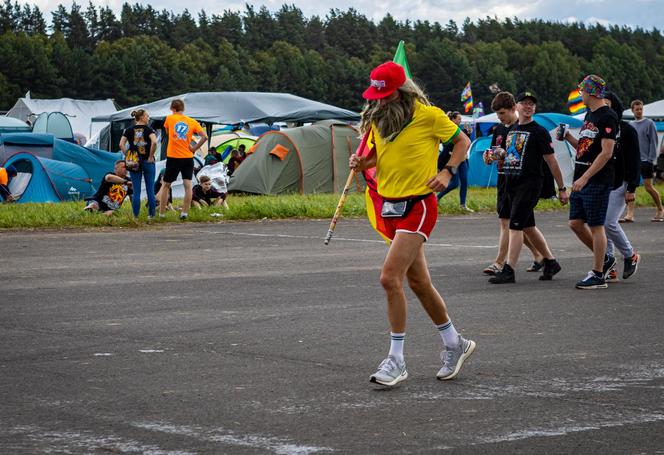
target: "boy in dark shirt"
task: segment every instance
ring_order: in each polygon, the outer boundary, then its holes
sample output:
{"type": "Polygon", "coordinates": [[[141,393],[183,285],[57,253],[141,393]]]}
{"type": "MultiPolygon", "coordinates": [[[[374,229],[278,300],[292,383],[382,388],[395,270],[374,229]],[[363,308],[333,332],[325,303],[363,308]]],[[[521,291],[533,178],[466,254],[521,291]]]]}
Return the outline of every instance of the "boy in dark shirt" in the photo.
{"type": "Polygon", "coordinates": [[[575,284],[578,289],[590,289],[607,288],[606,275],[615,264],[615,258],[611,264],[604,264],[607,242],[606,233],[604,228],[609,200],[609,196],[612,189],[614,174],[612,158],[618,129],[618,117],[605,102],[606,82],[597,75],[587,75],[579,85],[579,91],[588,110],[578,140],[568,132],[564,137],[576,150],[574,181],[570,198],[570,206],[569,225],[578,237],[593,253],[593,267],[586,277],[575,284]]]}
{"type": "Polygon", "coordinates": [[[535,224],[534,209],[537,204],[544,183],[543,162],[547,163],[559,187],[559,200],[565,205],[568,199],[561,172],[554,155],[551,138],[548,131],[534,121],[537,99],[532,93],[526,92],[518,95],[517,99],[518,123],[512,127],[508,133],[502,153],[502,166],[505,173],[505,190],[510,208],[508,259],[502,270],[488,280],[494,284],[515,283],[515,269],[524,241],[524,232],[526,232],[533,245],[544,257],[544,268],[539,280],[551,280],[561,269],[550,250],[544,237],[535,224]]]}
{"type": "Polygon", "coordinates": [[[194,206],[199,208],[203,206],[224,206],[224,208],[229,208],[225,200],[227,195],[226,193],[221,193],[212,187],[212,182],[208,176],[205,175],[200,177],[199,184],[194,186],[193,191],[192,203],[194,206]]]}

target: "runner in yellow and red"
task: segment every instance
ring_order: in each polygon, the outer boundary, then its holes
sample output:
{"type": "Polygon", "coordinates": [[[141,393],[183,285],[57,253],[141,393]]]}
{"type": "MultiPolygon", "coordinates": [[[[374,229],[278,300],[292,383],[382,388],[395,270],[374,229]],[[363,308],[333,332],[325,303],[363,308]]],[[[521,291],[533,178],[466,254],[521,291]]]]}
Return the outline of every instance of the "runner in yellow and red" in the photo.
{"type": "Polygon", "coordinates": [[[437,202],[435,193],[446,189],[471,142],[440,108],[432,106],[423,92],[411,79],[407,79],[403,67],[390,61],[377,67],[371,73],[371,86],[362,94],[367,101],[363,111],[360,129],[365,135],[371,152],[367,155],[352,154],[349,166],[359,172],[375,167],[376,193],[380,198],[380,212],[376,214],[376,228],[391,243],[382,268],[380,281],[386,293],[388,318],[391,329],[391,344],[388,356],[370,378],[372,382],[387,386],[394,386],[408,377],[403,352],[407,314],[407,304],[403,286],[405,279],[436,326],[442,338],[444,349],[441,356],[443,364],[437,375],[440,380],[455,378],[465,361],[475,349],[475,342],[460,337],[448,315],[444,301],[432,284],[424,253],[424,245],[435,225],[437,217],[437,202]],[[454,147],[448,164],[441,172],[436,171],[439,143],[453,141],[454,147]]]}
{"type": "Polygon", "coordinates": [[[160,217],[164,217],[163,213],[168,203],[168,196],[171,185],[181,173],[185,194],[180,219],[186,220],[192,199],[192,183],[194,167],[193,155],[208,139],[206,132],[197,121],[184,115],[184,101],[177,99],[171,102],[172,115],[167,116],[164,123],[164,128],[168,136],[167,157],[165,171],[163,178],[163,189],[160,193],[159,208],[160,217]],[[200,138],[195,144],[191,145],[193,134],[197,134],[200,138]]]}

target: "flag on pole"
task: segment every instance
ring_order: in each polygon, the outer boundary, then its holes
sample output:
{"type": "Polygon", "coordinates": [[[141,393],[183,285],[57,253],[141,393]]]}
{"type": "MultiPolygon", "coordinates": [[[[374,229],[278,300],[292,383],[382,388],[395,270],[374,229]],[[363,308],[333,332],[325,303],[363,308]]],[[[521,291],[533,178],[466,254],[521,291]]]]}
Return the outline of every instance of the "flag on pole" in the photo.
{"type": "Polygon", "coordinates": [[[473,119],[476,119],[483,116],[484,114],[483,103],[480,101],[477,105],[473,110],[473,114],[472,115],[473,119]]]}
{"type": "Polygon", "coordinates": [[[469,81],[462,91],[460,99],[463,104],[464,108],[464,112],[469,113],[473,108],[473,99],[471,87],[469,81]]]}
{"type": "Polygon", "coordinates": [[[405,47],[405,43],[402,39],[399,43],[392,62],[399,64],[404,68],[406,76],[410,79],[412,79],[412,75],[410,71],[406,55],[405,47]]]}
{"type": "Polygon", "coordinates": [[[567,102],[567,106],[571,114],[580,114],[586,112],[586,107],[583,103],[581,95],[578,90],[579,89],[574,89],[569,93],[567,102]]]}

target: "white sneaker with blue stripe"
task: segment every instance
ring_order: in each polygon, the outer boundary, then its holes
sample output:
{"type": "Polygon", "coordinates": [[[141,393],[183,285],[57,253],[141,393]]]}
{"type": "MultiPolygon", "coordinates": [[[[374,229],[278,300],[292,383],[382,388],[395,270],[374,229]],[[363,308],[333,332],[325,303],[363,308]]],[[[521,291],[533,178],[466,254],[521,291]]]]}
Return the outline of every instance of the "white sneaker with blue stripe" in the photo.
{"type": "Polygon", "coordinates": [[[389,356],[384,360],[383,360],[379,366],[377,372],[370,376],[370,381],[381,385],[391,387],[408,378],[408,371],[407,373],[405,362],[398,362],[394,356],[389,356]]]}

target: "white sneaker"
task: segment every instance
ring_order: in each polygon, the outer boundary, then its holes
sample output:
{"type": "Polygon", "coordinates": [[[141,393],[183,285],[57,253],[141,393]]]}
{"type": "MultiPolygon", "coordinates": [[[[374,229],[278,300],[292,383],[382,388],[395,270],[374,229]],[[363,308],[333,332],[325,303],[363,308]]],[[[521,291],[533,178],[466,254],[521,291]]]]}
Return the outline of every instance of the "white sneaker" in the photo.
{"type": "Polygon", "coordinates": [[[407,373],[405,362],[399,363],[394,356],[389,356],[384,360],[382,361],[378,368],[378,371],[370,376],[370,382],[376,383],[385,386],[391,387],[408,378],[408,371],[407,373]]]}
{"type": "Polygon", "coordinates": [[[441,353],[441,360],[443,361],[443,365],[437,374],[437,378],[440,380],[447,380],[455,378],[460,371],[465,361],[474,351],[476,347],[476,343],[471,340],[466,340],[459,335],[459,341],[456,347],[450,349],[448,348],[441,353]]]}

